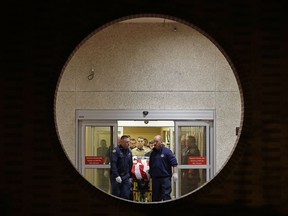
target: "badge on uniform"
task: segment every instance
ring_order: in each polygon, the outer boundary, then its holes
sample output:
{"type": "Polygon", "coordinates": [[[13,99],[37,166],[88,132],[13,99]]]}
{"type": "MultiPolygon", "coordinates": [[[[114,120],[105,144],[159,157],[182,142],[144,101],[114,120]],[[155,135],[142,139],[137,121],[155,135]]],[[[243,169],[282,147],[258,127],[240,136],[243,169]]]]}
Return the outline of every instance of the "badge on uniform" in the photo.
{"type": "Polygon", "coordinates": [[[161,157],[164,157],[164,154],[161,154],[161,157]]]}
{"type": "Polygon", "coordinates": [[[116,149],[112,149],[114,150],[111,152],[115,153],[116,151],[116,149]]]}

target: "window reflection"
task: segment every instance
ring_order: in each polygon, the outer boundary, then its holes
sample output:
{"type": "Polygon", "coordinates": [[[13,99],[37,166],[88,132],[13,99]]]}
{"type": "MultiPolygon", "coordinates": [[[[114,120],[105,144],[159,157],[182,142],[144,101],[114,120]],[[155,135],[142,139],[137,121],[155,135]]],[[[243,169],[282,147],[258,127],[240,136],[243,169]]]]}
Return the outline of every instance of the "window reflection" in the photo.
{"type": "Polygon", "coordinates": [[[204,126],[180,126],[179,129],[180,135],[180,139],[179,143],[181,151],[179,153],[181,163],[180,166],[180,196],[189,193],[193,191],[202,185],[206,182],[206,169],[201,169],[201,166],[207,165],[206,156],[206,134],[204,126]]]}
{"type": "Polygon", "coordinates": [[[85,178],[92,184],[98,188],[102,190],[107,193],[110,193],[110,188],[109,173],[109,169],[93,168],[89,168],[85,169],[85,178]]]}
{"type": "Polygon", "coordinates": [[[205,183],[206,183],[206,169],[182,169],[181,171],[180,184],[181,192],[180,194],[181,196],[189,193],[193,191],[205,183]]]}

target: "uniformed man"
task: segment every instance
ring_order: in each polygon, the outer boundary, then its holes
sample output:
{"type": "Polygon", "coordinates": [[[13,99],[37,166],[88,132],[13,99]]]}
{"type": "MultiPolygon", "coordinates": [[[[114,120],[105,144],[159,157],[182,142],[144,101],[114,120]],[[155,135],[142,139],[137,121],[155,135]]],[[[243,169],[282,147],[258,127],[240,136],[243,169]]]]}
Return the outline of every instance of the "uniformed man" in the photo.
{"type": "Polygon", "coordinates": [[[124,199],[129,199],[130,197],[131,180],[132,174],[131,176],[132,162],[132,155],[131,151],[129,147],[130,141],[130,136],[126,135],[122,135],[120,142],[120,145],[117,146],[113,149],[111,157],[110,181],[111,183],[111,194],[124,199]]]}
{"type": "Polygon", "coordinates": [[[175,182],[178,180],[178,174],[177,167],[178,163],[176,158],[172,151],[168,148],[163,145],[162,139],[160,135],[156,135],[154,138],[154,147],[150,155],[149,162],[149,166],[150,168],[149,173],[152,179],[152,201],[159,201],[170,200],[171,198],[170,194],[172,190],[171,185],[171,179],[172,175],[175,182]]]}

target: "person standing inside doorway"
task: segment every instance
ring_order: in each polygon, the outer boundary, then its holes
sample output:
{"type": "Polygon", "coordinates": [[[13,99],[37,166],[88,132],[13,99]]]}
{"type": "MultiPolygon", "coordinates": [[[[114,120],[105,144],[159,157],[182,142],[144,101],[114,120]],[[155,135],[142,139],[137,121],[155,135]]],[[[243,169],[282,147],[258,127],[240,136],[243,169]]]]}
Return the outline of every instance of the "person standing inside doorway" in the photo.
{"type": "Polygon", "coordinates": [[[117,146],[113,149],[111,157],[110,181],[111,183],[111,194],[124,199],[130,199],[130,194],[131,182],[130,178],[132,177],[131,172],[133,160],[132,162],[132,155],[131,151],[129,147],[130,141],[130,136],[126,135],[122,135],[124,136],[121,136],[120,145],[117,146]]]}
{"type": "Polygon", "coordinates": [[[175,182],[178,180],[178,172],[177,168],[178,164],[176,157],[170,149],[164,146],[161,135],[156,135],[154,138],[154,147],[150,155],[149,164],[150,169],[149,172],[150,176],[152,179],[152,201],[163,201],[171,199],[171,193],[172,189],[171,184],[171,179],[172,175],[175,182]]]}
{"type": "Polygon", "coordinates": [[[129,147],[131,151],[135,148],[136,148],[137,141],[135,140],[137,139],[131,138],[130,141],[130,146],[129,147]]]}
{"type": "Polygon", "coordinates": [[[134,156],[138,156],[141,157],[145,155],[146,153],[150,151],[150,148],[149,148],[145,146],[144,145],[145,141],[144,143],[144,137],[140,136],[137,139],[137,144],[136,149],[135,147],[132,151],[132,155],[134,156]]]}
{"type": "MultiPolygon", "coordinates": [[[[198,188],[201,179],[200,178],[200,170],[198,169],[184,169],[182,172],[182,181],[181,194],[183,195],[193,191],[198,188]]],[[[189,159],[200,156],[200,151],[196,143],[196,139],[195,136],[193,136],[189,135],[186,140],[186,147],[183,149],[182,154],[182,165],[188,165],[190,164],[189,159]]]]}
{"type": "MultiPolygon", "coordinates": [[[[100,188],[106,192],[108,192],[109,188],[109,179],[107,175],[104,173],[108,171],[108,169],[97,169],[98,171],[97,179],[98,185],[100,188]]],[[[104,164],[105,162],[105,157],[108,150],[107,144],[105,139],[102,139],[100,142],[100,147],[97,148],[97,155],[98,157],[102,157],[102,159],[101,163],[104,164]]]]}

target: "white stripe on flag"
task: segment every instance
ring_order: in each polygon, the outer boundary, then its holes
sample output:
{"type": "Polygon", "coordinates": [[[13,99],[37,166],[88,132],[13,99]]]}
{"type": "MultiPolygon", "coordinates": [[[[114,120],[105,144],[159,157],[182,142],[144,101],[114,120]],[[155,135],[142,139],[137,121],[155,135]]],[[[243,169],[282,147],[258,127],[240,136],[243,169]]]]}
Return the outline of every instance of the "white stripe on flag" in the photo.
{"type": "Polygon", "coordinates": [[[141,170],[140,172],[140,167],[141,163],[136,162],[138,163],[135,165],[135,175],[137,179],[142,179],[141,170]]]}

